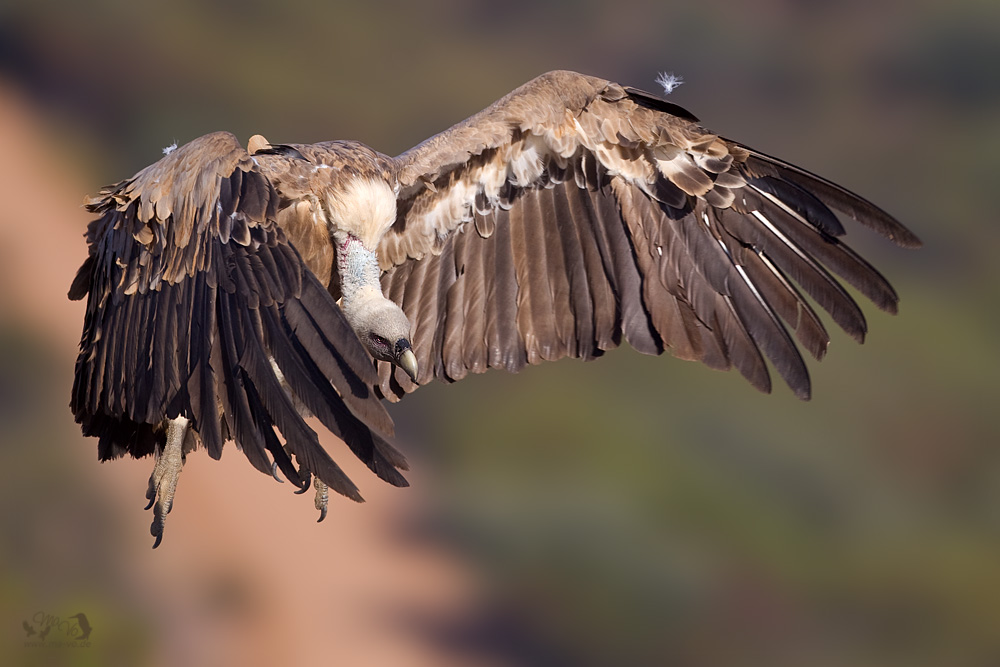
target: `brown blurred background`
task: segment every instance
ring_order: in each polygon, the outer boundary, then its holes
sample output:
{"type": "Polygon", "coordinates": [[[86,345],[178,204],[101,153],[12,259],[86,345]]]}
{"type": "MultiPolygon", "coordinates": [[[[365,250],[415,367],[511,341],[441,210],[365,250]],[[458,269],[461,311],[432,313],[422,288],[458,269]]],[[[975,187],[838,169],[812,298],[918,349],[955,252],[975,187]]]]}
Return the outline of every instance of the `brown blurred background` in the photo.
{"type": "Polygon", "coordinates": [[[382,2],[359,6],[254,0],[139,2],[34,0],[0,5],[0,664],[159,665],[1000,665],[1000,439],[997,428],[1000,224],[995,203],[1000,149],[1000,3],[974,0],[683,2],[382,2]],[[907,253],[852,227],[850,240],[889,276],[903,298],[898,318],[869,310],[870,340],[861,348],[837,331],[827,361],[813,366],[814,400],[799,403],[784,386],[763,397],[735,375],[621,349],[590,365],[566,360],[512,376],[496,373],[423,389],[391,409],[414,469],[409,490],[390,489],[351,461],[336,441],[325,441],[363,489],[366,505],[335,499],[327,522],[317,526],[311,500],[254,472],[231,445],[220,463],[202,454],[189,458],[161,548],[152,552],[143,495],[152,461],[96,462],[96,443],[80,437],[67,406],[84,305],[66,301],[66,288],[85,254],[83,196],[156,160],[164,146],[219,129],[293,143],[352,137],[393,155],[476,111],[524,81],[556,67],[574,69],[649,89],[658,71],[678,72],[687,81],[672,97],[716,131],[814,170],[873,199],[917,231],[927,247],[907,253]],[[83,612],[93,628],[89,648],[28,647],[22,622],[42,613],[65,618],[83,612]]]}

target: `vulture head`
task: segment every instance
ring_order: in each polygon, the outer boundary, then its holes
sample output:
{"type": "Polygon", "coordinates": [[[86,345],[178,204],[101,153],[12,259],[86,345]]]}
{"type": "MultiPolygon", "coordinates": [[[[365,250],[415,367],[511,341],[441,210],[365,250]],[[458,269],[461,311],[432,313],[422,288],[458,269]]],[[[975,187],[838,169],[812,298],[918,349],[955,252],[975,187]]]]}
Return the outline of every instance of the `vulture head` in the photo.
{"type": "Polygon", "coordinates": [[[402,368],[414,382],[417,377],[417,360],[411,348],[410,337],[410,323],[403,311],[396,303],[383,297],[382,293],[373,289],[362,291],[349,301],[350,307],[344,306],[345,316],[363,344],[374,359],[389,362],[402,368]]]}

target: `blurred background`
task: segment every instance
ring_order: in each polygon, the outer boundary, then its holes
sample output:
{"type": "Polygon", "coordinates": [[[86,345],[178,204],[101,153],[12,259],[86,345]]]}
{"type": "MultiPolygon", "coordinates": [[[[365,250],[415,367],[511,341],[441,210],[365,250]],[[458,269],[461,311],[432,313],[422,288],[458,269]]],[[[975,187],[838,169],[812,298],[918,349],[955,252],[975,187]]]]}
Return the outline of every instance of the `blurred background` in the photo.
{"type": "Polygon", "coordinates": [[[306,663],[380,665],[1000,665],[1000,436],[996,418],[1000,287],[997,185],[1000,138],[1000,3],[977,0],[681,2],[379,2],[361,6],[268,0],[0,2],[0,662],[6,665],[253,665],[306,663]],[[869,309],[870,339],[861,347],[836,331],[827,360],[813,365],[814,399],[803,404],[783,386],[761,396],[735,374],[621,349],[592,364],[569,361],[425,388],[391,408],[414,487],[390,489],[354,462],[334,438],[323,440],[363,490],[365,505],[333,498],[329,519],[317,526],[311,499],[256,473],[230,445],[221,461],[190,456],[162,547],[152,552],[143,496],[152,460],[97,463],[95,441],[82,439],[67,407],[84,306],[64,296],[85,253],[82,198],[158,159],[162,147],[220,129],[292,143],[351,137],[394,155],[469,115],[540,72],[570,68],[654,91],[657,72],[673,71],[686,81],[671,97],[715,131],[808,168],[873,199],[924,238],[925,249],[905,252],[853,226],[848,240],[888,276],[902,296],[898,318],[869,309]],[[25,621],[83,613],[92,628],[89,647],[29,646],[25,621]]]}

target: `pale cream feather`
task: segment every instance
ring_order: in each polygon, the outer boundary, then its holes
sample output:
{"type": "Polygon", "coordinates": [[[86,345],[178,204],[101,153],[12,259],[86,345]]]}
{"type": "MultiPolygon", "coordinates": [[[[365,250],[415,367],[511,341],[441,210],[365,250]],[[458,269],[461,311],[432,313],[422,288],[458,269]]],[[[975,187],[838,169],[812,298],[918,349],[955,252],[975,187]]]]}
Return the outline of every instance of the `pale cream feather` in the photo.
{"type": "Polygon", "coordinates": [[[396,219],[396,195],[391,186],[383,180],[364,178],[351,179],[342,190],[328,190],[324,204],[330,221],[335,228],[348,233],[361,241],[367,249],[374,250],[385,233],[396,219]]]}

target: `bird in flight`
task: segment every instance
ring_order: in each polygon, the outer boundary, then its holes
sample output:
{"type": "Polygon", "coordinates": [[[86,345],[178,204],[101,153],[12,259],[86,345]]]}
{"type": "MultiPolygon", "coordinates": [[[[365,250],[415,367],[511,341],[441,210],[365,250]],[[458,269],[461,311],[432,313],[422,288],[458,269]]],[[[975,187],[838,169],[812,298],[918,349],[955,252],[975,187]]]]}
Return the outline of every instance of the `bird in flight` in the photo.
{"type": "Polygon", "coordinates": [[[394,426],[383,404],[435,379],[451,382],[494,367],[516,372],[526,365],[567,357],[594,359],[625,341],[644,354],[669,353],[719,369],[736,368],[756,389],[771,391],[766,358],[799,398],[809,399],[810,381],[801,350],[822,359],[830,339],[814,304],[859,342],[866,335],[866,320],[842,280],[887,312],[895,312],[899,297],[883,276],[842,241],[849,218],[906,248],[919,247],[918,238],[883,210],[820,176],[703,129],[691,113],[657,95],[578,73],[557,70],[536,78],[469,118],[394,158],[354,141],[275,145],[255,135],[246,149],[230,133],[218,132],[166,150],[164,158],[89,199],[88,256],[72,283],[70,299],[88,299],[70,406],[85,435],[97,437],[100,460],[155,455],[147,496],[154,515],[151,532],[159,545],[185,456],[200,447],[216,460],[231,439],[257,470],[314,493],[321,520],[326,515],[329,489],[360,502],[359,490],[327,453],[304,418],[314,416],[385,482],[405,487],[406,458],[390,443],[394,426]]]}

